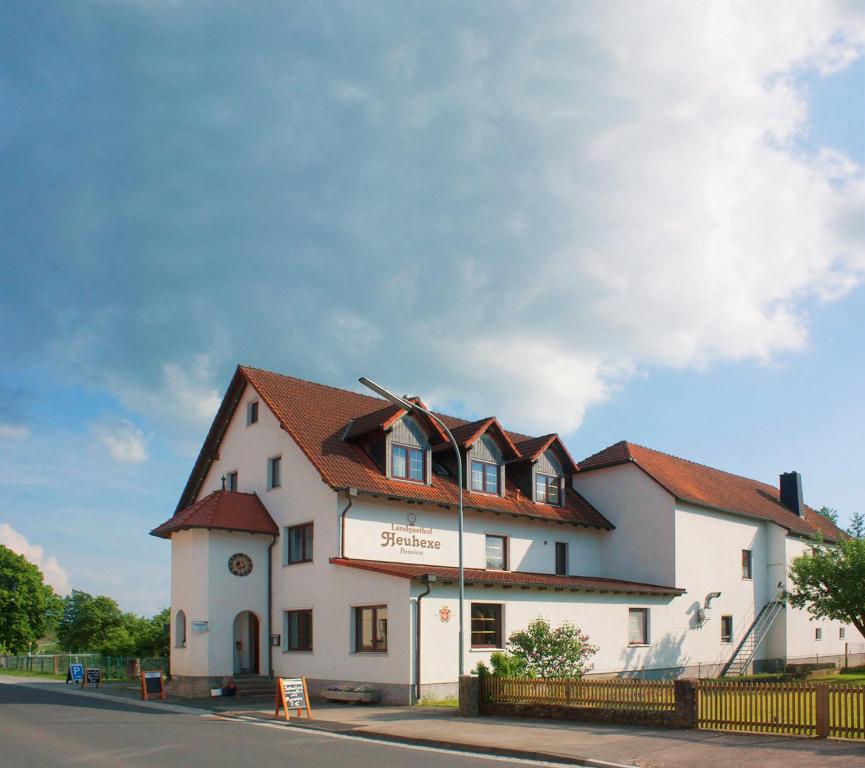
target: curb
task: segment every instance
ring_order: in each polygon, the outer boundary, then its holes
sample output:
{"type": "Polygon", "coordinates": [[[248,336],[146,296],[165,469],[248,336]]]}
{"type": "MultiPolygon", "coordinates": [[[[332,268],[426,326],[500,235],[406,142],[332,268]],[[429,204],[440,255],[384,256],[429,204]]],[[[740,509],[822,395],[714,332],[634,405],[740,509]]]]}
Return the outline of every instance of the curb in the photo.
{"type": "Polygon", "coordinates": [[[265,718],[252,717],[239,714],[222,712],[213,714],[226,719],[277,724],[294,729],[328,733],[334,735],[380,742],[412,746],[429,747],[454,752],[481,756],[486,755],[565,765],[582,766],[586,768],[634,768],[634,765],[582,757],[576,757],[537,750],[524,750],[430,738],[402,736],[375,730],[341,729],[327,726],[321,721],[296,720],[295,722],[265,718]]]}

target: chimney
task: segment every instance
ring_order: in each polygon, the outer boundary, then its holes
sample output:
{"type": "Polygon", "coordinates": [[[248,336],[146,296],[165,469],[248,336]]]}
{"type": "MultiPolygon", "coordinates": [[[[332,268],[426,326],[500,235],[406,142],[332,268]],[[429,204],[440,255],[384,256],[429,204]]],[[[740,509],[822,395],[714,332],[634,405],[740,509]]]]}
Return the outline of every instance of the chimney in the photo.
{"type": "Polygon", "coordinates": [[[800,517],[805,518],[805,507],[803,502],[801,474],[795,471],[780,474],[780,500],[782,505],[786,507],[800,517]]]}

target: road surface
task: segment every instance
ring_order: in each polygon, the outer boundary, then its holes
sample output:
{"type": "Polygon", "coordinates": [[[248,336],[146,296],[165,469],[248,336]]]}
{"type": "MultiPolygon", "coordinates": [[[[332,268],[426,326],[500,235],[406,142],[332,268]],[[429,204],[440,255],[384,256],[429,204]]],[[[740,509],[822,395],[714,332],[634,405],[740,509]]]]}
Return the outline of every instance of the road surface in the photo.
{"type": "Polygon", "coordinates": [[[55,766],[162,768],[236,768],[240,766],[290,766],[298,768],[383,768],[401,766],[417,768],[494,768],[507,765],[516,767],[539,764],[492,757],[488,758],[298,730],[277,725],[235,721],[195,712],[178,713],[15,684],[0,684],[0,765],[4,768],[51,768],[55,766]]]}

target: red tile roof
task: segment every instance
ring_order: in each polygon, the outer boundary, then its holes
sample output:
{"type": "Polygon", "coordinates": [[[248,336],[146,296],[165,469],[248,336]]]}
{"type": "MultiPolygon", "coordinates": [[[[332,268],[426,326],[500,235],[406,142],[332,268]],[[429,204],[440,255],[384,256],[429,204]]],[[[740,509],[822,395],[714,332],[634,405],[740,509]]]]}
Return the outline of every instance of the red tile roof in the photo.
{"type": "Polygon", "coordinates": [[[166,522],[151,531],[152,535],[168,539],[174,531],[196,528],[216,529],[273,535],[278,535],[278,527],[256,494],[225,491],[220,490],[212,493],[176,514],[166,522]]]}
{"type": "MultiPolygon", "coordinates": [[[[678,596],[686,591],[673,587],[588,576],[564,576],[548,574],[508,571],[500,571],[468,568],[463,570],[465,583],[477,583],[504,586],[514,586],[597,592],[615,592],[637,594],[678,596]]],[[[332,564],[366,570],[403,578],[418,578],[426,574],[434,575],[441,580],[454,581],[458,579],[458,568],[453,567],[338,558],[331,558],[332,564]]]]}
{"type": "MultiPolygon", "coordinates": [[[[234,410],[247,384],[255,390],[317,470],[325,483],[335,489],[355,488],[366,493],[451,506],[457,506],[458,487],[453,477],[434,474],[429,485],[388,478],[363,448],[342,438],[351,419],[375,421],[386,414],[388,406],[382,399],[246,366],[239,365],[199,455],[177,509],[185,507],[196,498],[234,410]]],[[[509,476],[504,497],[463,491],[464,507],[610,530],[614,527],[585,499],[569,487],[566,491],[563,506],[535,503],[520,492],[509,476]]],[[[442,414],[436,414],[451,429],[466,425],[467,421],[442,414]]],[[[525,441],[527,436],[508,433],[509,439],[525,441]]]]}
{"type": "Polygon", "coordinates": [[[625,441],[621,441],[581,461],[578,466],[582,472],[629,463],[634,463],[678,499],[698,505],[770,520],[797,534],[814,535],[819,531],[825,538],[834,540],[844,535],[837,527],[810,507],[806,507],[806,517],[802,518],[781,504],[778,487],[709,467],[625,441]]]}
{"type": "MultiPolygon", "coordinates": [[[[510,435],[503,429],[495,417],[488,417],[451,428],[452,435],[458,444],[464,448],[470,447],[488,432],[492,432],[503,450],[504,456],[508,459],[514,459],[521,456],[510,435]]],[[[440,450],[450,447],[450,442],[436,447],[440,450]]]]}

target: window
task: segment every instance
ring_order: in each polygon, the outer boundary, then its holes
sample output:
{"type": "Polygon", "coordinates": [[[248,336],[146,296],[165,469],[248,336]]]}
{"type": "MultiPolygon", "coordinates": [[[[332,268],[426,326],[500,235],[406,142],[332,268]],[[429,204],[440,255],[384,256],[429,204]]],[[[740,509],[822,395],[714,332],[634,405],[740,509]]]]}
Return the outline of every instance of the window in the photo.
{"type": "Polygon", "coordinates": [[[558,575],[567,575],[568,569],[568,544],[565,542],[555,542],[555,573],[558,575]]]}
{"type": "Polygon", "coordinates": [[[281,467],[281,457],[273,457],[268,460],[268,470],[267,485],[268,489],[280,487],[281,483],[280,473],[281,467]]]}
{"type": "Polygon", "coordinates": [[[507,570],[507,556],[506,537],[494,535],[487,535],[485,547],[486,559],[486,568],[496,570],[507,570]]]}
{"type": "Polygon", "coordinates": [[[238,490],[238,471],[229,472],[226,476],[226,490],[234,492],[238,490]]]}
{"type": "Polygon", "coordinates": [[[392,448],[392,458],[391,471],[392,477],[420,482],[425,482],[425,459],[423,450],[406,446],[394,444],[392,448]]]}
{"type": "Polygon", "coordinates": [[[355,652],[385,652],[387,648],[387,606],[374,606],[358,607],[354,609],[355,617],[355,652]]]}
{"type": "Polygon", "coordinates": [[[822,628],[818,627],[819,628],[815,628],[815,640],[819,641],[822,640],[822,628]]]}
{"type": "Polygon", "coordinates": [[[629,608],[628,641],[629,645],[648,645],[648,608],[629,608]]]}
{"type": "Polygon", "coordinates": [[[560,477],[538,473],[536,475],[536,500],[539,502],[544,502],[552,504],[559,504],[560,494],[560,477]]]}
{"type": "Polygon", "coordinates": [[[186,619],[184,610],[179,610],[176,615],[175,628],[175,647],[181,648],[186,646],[186,619]]]}
{"type": "Polygon", "coordinates": [[[286,622],[285,632],[286,636],[286,651],[312,651],[312,610],[293,610],[285,612],[286,622]]]}
{"type": "Polygon", "coordinates": [[[846,628],[842,627],[840,628],[839,629],[839,639],[844,640],[846,637],[846,628]]]}
{"type": "Polygon", "coordinates": [[[721,615],[721,643],[732,643],[733,631],[733,619],[731,615],[721,615]]]}
{"type": "Polygon", "coordinates": [[[742,579],[752,579],[752,551],[747,549],[742,549],[742,579]]]}
{"type": "Polygon", "coordinates": [[[502,606],[498,604],[471,603],[471,647],[476,648],[502,648],[502,606]]]}
{"type": "Polygon", "coordinates": [[[247,426],[257,423],[258,419],[258,402],[254,401],[247,404],[247,426]]]}
{"type": "Polygon", "coordinates": [[[313,523],[307,523],[286,528],[287,546],[286,564],[309,562],[313,561],[313,523]]]}
{"type": "Polygon", "coordinates": [[[499,477],[498,466],[493,463],[472,460],[471,465],[471,490],[492,494],[499,494],[499,477]]]}

